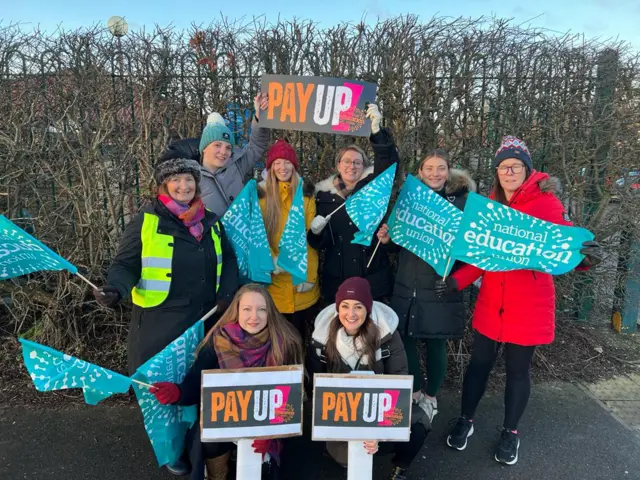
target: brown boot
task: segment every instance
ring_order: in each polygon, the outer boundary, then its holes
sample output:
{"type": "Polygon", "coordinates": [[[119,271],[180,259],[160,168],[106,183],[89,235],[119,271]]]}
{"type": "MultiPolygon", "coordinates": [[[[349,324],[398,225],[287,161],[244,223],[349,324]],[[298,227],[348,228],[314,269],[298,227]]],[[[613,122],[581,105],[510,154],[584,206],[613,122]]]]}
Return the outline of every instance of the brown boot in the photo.
{"type": "Polygon", "coordinates": [[[224,455],[209,459],[205,459],[206,468],[207,472],[207,480],[227,480],[228,471],[229,469],[228,465],[230,456],[230,452],[224,453],[224,455]]]}

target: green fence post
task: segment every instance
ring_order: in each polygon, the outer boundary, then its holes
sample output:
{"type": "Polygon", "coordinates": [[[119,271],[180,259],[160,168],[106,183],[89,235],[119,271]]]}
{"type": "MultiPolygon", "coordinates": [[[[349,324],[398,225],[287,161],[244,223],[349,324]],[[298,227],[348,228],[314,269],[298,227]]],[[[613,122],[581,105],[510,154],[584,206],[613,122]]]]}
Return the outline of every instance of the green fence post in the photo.
{"type": "MultiPolygon", "coordinates": [[[[592,147],[596,149],[594,159],[588,171],[589,184],[583,210],[584,219],[587,224],[599,209],[601,202],[607,197],[602,194],[605,187],[606,168],[611,147],[613,126],[613,105],[619,66],[619,54],[616,50],[608,48],[599,53],[597,64],[597,72],[593,113],[594,126],[590,141],[592,147]]],[[[592,280],[590,276],[584,276],[576,282],[576,295],[578,302],[577,320],[582,321],[587,321],[593,309],[595,299],[591,288],[592,280]]]]}

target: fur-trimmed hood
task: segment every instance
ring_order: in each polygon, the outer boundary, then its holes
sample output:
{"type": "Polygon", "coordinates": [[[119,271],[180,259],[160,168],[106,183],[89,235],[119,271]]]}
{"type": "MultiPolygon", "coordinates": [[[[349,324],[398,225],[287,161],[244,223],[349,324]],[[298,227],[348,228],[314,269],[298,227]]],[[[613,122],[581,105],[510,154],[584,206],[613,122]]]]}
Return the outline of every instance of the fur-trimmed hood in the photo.
{"type": "Polygon", "coordinates": [[[557,196],[561,196],[563,189],[560,179],[557,177],[552,176],[548,176],[546,179],[542,179],[538,182],[541,192],[545,193],[548,192],[552,193],[557,196]]]}
{"type": "Polygon", "coordinates": [[[477,192],[477,187],[476,183],[467,171],[453,168],[449,171],[449,178],[446,184],[445,191],[446,195],[452,195],[470,192],[477,192]]]}
{"type": "MultiPolygon", "coordinates": [[[[371,314],[371,318],[379,328],[381,344],[382,344],[391,337],[398,327],[399,320],[395,311],[388,306],[378,301],[374,301],[371,314]]],[[[312,339],[322,345],[326,345],[329,333],[329,326],[337,314],[335,303],[328,306],[321,311],[315,319],[312,339]]]]}
{"type": "Polygon", "coordinates": [[[552,177],[546,173],[533,170],[529,176],[514,196],[511,201],[521,201],[530,199],[541,193],[550,193],[559,197],[562,192],[562,188],[560,180],[556,177],[552,177]]]}
{"type": "MultiPolygon", "coordinates": [[[[316,193],[321,191],[341,196],[334,184],[334,180],[338,174],[336,173],[325,179],[319,182],[315,186],[315,191],[316,193]]],[[[374,166],[370,166],[365,168],[359,180],[361,180],[374,173],[374,166]]]]}
{"type": "MultiPolygon", "coordinates": [[[[306,178],[303,178],[303,196],[310,198],[314,197],[315,193],[315,187],[314,183],[306,178]]],[[[266,195],[266,180],[262,180],[258,185],[257,192],[259,198],[264,198],[266,195]]]]}

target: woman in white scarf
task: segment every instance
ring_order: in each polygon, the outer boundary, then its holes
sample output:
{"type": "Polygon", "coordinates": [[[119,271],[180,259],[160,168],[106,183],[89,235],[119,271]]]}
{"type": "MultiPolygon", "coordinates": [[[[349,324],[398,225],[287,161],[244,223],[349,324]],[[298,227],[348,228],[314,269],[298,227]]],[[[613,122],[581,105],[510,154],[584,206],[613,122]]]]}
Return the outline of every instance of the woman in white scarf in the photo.
{"type": "MultiPolygon", "coordinates": [[[[316,317],[311,346],[308,350],[308,358],[307,369],[310,375],[317,373],[348,373],[358,370],[372,371],[376,374],[408,375],[407,358],[401,338],[397,331],[398,317],[392,309],[382,303],[373,301],[370,286],[366,279],[353,277],[344,281],[340,286],[336,295],[336,303],[327,307],[316,317]]],[[[364,442],[364,447],[369,454],[382,453],[394,453],[392,480],[403,480],[407,478],[407,470],[426,439],[430,426],[428,418],[424,416],[412,422],[410,442],[389,442],[380,444],[375,440],[364,442]]],[[[327,452],[342,466],[347,467],[348,450],[346,442],[327,442],[327,452]]]]}

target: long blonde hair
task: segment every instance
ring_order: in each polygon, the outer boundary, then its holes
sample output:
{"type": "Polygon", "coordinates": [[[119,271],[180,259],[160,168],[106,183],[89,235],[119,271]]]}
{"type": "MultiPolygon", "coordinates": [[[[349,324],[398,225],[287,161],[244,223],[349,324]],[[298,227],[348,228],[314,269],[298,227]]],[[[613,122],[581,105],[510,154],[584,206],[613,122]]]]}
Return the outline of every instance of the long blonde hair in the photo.
{"type": "MultiPolygon", "coordinates": [[[[280,199],[279,185],[279,181],[276,176],[275,171],[272,167],[268,171],[265,188],[266,196],[266,206],[264,214],[264,223],[269,243],[273,250],[277,250],[278,245],[274,245],[273,243],[283,220],[281,215],[282,213],[282,207],[280,199]]],[[[295,169],[290,180],[291,186],[291,195],[294,196],[300,185],[300,178],[295,169]]]]}
{"type": "Polygon", "coordinates": [[[267,313],[267,328],[272,347],[268,354],[272,360],[271,365],[290,365],[303,364],[302,341],[296,328],[280,314],[266,288],[256,283],[251,283],[243,286],[236,293],[229,307],[219,320],[207,334],[196,350],[197,355],[206,345],[213,342],[212,336],[221,328],[229,324],[238,322],[240,300],[245,293],[252,292],[261,294],[266,301],[267,313]]]}

